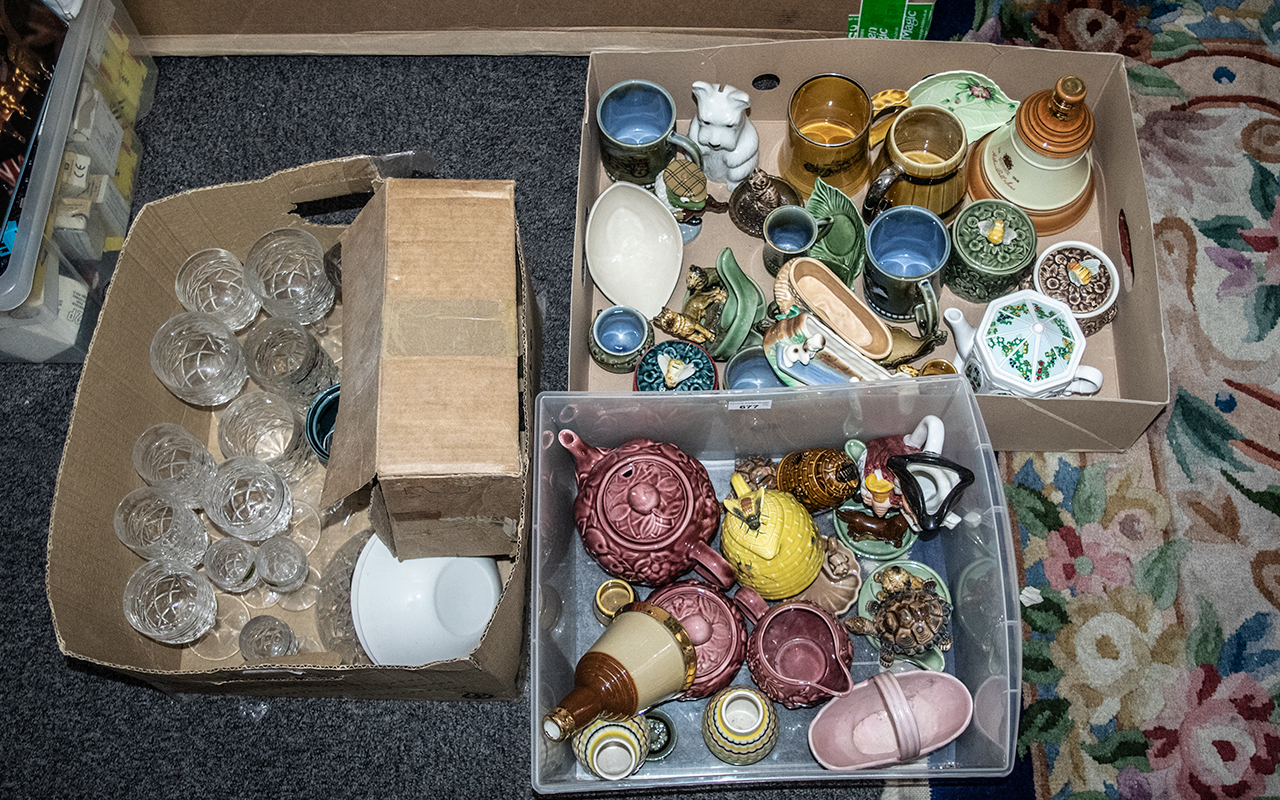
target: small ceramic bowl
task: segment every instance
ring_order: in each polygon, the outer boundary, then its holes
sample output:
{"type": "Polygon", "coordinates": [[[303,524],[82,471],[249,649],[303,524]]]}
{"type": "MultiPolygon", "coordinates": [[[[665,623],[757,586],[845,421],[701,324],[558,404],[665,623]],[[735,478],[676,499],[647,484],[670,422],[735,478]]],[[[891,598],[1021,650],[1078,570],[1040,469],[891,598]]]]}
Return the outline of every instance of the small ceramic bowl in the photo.
{"type": "Polygon", "coordinates": [[[730,389],[759,390],[785,387],[770,365],[762,346],[753,346],[741,350],[730,359],[725,368],[725,388],[730,389]]]}
{"type": "Polygon", "coordinates": [[[631,584],[619,578],[612,578],[603,582],[597,589],[594,595],[593,606],[593,614],[600,623],[607,626],[613,619],[621,608],[637,599],[635,591],[631,584]]]}
{"type": "Polygon", "coordinates": [[[654,331],[651,324],[640,311],[629,306],[615,305],[600,311],[592,324],[589,339],[589,351],[594,361],[602,368],[610,372],[623,373],[632,371],[642,355],[654,342],[654,331]]]}
{"type": "Polygon", "coordinates": [[[493,558],[473,557],[444,557],[397,560],[377,536],[372,536],[364,548],[353,572],[351,599],[353,619],[359,641],[375,665],[420,666],[438,661],[466,657],[479,643],[501,594],[501,580],[493,558]]]}
{"type": "Polygon", "coordinates": [[[1040,256],[1034,272],[1034,289],[1069,306],[1084,335],[1088,337],[1098,332],[1116,317],[1120,281],[1118,272],[1113,262],[1100,248],[1082,241],[1064,241],[1054,245],[1040,256]]]}
{"type": "Polygon", "coordinates": [[[650,192],[634,184],[619,181],[605,189],[597,199],[589,213],[585,231],[585,250],[588,269],[597,288],[613,303],[634,307],[650,319],[658,314],[675,289],[683,270],[683,239],[677,223],[662,201],[650,192]]]}
{"type": "Polygon", "coordinates": [[[638,391],[655,391],[659,392],[713,390],[719,388],[715,365],[709,353],[698,345],[680,340],[669,340],[659,343],[645,352],[636,366],[634,388],[638,391]]]}

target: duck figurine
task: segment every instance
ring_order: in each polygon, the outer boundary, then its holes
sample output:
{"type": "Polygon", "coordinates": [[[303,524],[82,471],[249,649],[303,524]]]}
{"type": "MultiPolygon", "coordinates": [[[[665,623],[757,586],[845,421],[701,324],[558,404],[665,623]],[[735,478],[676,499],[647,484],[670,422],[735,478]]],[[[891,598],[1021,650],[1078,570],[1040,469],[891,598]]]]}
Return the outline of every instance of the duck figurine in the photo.
{"type": "Polygon", "coordinates": [[[800,502],[788,492],[763,488],[751,489],[743,475],[734,472],[731,481],[735,495],[723,500],[726,512],[721,528],[721,549],[725,558],[733,567],[740,583],[755,590],[766,600],[781,600],[801,593],[816,579],[823,565],[826,549],[810,514],[800,502]]]}

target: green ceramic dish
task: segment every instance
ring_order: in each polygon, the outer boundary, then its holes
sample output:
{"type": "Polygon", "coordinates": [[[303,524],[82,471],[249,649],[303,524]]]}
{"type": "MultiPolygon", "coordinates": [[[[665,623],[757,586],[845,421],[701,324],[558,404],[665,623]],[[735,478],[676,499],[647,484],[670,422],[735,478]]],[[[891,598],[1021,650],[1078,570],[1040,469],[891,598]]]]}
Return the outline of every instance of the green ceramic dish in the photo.
{"type": "MultiPolygon", "coordinates": [[[[848,533],[848,525],[834,511],[832,515],[833,528],[840,541],[859,555],[873,560],[886,561],[899,558],[907,553],[919,537],[914,530],[908,529],[903,535],[903,543],[901,547],[894,547],[892,543],[880,540],[853,540],[848,533]]],[[[850,500],[841,505],[837,510],[850,509],[867,513],[872,513],[858,500],[850,500]]]]}
{"type": "Polygon", "coordinates": [[[861,273],[867,256],[866,247],[866,227],[859,210],[852,200],[839,190],[817,178],[813,192],[806,203],[806,209],[818,218],[830,217],[832,221],[831,229],[809,249],[808,255],[822,262],[846,285],[853,289],[855,280],[861,273]]]}
{"type": "MultiPolygon", "coordinates": [[[[868,604],[874,599],[881,586],[874,579],[874,574],[891,566],[899,566],[918,578],[935,581],[937,594],[948,603],[951,603],[951,594],[945,582],[938,573],[931,568],[919,562],[908,560],[900,560],[880,565],[865,577],[858,597],[856,614],[869,619],[873,616],[867,609],[868,604]]],[[[945,665],[944,654],[935,647],[931,647],[924,653],[912,656],[898,655],[897,659],[908,661],[924,669],[942,671],[945,665]]],[[[867,641],[879,652],[880,642],[874,637],[866,636],[867,641]]]]}

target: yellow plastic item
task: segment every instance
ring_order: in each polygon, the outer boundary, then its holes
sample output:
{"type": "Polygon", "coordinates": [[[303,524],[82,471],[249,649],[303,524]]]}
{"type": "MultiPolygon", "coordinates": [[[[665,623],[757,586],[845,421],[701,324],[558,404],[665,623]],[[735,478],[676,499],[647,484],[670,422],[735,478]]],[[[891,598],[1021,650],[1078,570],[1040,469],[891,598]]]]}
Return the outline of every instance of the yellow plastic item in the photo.
{"type": "Polygon", "coordinates": [[[742,475],[736,473],[730,478],[736,495],[723,501],[727,511],[721,526],[721,550],[737,574],[739,582],[754,589],[766,600],[779,600],[799,594],[815,580],[822,566],[824,550],[811,514],[790,493],[762,488],[752,491],[742,475]]]}

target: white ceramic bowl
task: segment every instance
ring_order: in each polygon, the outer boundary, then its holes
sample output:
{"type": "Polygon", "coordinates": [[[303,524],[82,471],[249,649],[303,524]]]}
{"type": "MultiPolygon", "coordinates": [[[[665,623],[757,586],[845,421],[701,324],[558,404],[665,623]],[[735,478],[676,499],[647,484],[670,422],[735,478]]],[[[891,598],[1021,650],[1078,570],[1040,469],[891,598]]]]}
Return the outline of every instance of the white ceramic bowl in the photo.
{"type": "Polygon", "coordinates": [[[466,657],[478,645],[499,598],[501,585],[495,561],[491,558],[469,557],[422,558],[398,561],[375,534],[365,546],[354,569],[351,596],[353,622],[360,642],[372,662],[379,665],[420,666],[438,661],[466,657]]]}
{"type": "Polygon", "coordinates": [[[634,307],[651,319],[659,313],[670,298],[682,274],[683,243],[679,227],[671,213],[655,195],[634,184],[619,182],[610,186],[598,197],[589,214],[585,232],[585,245],[587,265],[595,284],[611,303],[634,307]]]}

